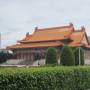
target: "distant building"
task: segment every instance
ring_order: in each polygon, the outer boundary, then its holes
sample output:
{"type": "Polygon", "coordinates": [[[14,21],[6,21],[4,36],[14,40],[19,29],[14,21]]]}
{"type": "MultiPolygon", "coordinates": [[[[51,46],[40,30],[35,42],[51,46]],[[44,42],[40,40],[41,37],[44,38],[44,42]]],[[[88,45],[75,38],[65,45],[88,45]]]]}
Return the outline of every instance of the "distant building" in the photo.
{"type": "Polygon", "coordinates": [[[25,38],[19,41],[18,42],[17,44],[10,46],[6,47],[11,50],[12,50],[14,54],[15,54],[17,59],[22,59],[35,61],[37,59],[41,59],[45,58],[46,51],[48,47],[54,47],[56,48],[58,53],[57,52],[58,58],[59,58],[61,48],[65,45],[67,45],[71,47],[82,47],[85,51],[85,59],[89,60],[90,62],[89,58],[90,60],[90,44],[84,27],[80,27],[82,28],[80,30],[76,30],[71,22],[70,25],[58,27],[54,27],[48,28],[38,29],[36,26],[34,33],[32,34],[27,33],[25,38]]]}

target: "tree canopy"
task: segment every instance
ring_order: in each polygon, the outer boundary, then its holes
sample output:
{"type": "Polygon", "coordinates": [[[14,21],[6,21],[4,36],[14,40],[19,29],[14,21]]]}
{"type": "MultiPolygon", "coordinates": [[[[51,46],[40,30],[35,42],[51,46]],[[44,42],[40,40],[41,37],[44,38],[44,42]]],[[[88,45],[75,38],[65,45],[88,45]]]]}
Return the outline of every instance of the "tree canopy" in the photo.
{"type": "Polygon", "coordinates": [[[47,49],[46,56],[46,64],[57,64],[57,53],[55,48],[51,48],[51,47],[47,49]]]}
{"type": "Polygon", "coordinates": [[[69,46],[64,46],[62,49],[60,61],[61,65],[70,66],[75,65],[75,58],[74,54],[72,50],[69,46]]]}

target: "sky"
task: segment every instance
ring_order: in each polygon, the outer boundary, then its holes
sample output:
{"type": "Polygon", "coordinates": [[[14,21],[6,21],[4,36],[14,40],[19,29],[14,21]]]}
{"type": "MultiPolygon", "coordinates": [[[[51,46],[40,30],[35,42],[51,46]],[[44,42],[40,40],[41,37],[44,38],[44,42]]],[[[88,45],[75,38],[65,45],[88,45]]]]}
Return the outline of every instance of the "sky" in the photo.
{"type": "Polygon", "coordinates": [[[72,22],[77,29],[83,26],[86,28],[87,35],[90,36],[90,0],[0,0],[0,30],[2,41],[1,47],[4,48],[7,46],[14,44],[18,41],[16,40],[20,40],[25,37],[25,36],[27,32],[32,33],[33,33],[35,27],[41,28],[48,27],[60,26],[67,25],[72,22]]]}

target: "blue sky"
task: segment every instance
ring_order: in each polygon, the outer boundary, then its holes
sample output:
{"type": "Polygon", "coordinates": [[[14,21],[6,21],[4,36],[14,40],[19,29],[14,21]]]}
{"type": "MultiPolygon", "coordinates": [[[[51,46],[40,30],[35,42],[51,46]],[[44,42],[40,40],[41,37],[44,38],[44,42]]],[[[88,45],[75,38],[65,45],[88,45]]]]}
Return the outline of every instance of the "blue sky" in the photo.
{"type": "Polygon", "coordinates": [[[68,25],[68,23],[72,22],[74,24],[75,28],[80,28],[81,26],[85,26],[87,34],[90,36],[90,0],[0,0],[0,31],[2,35],[2,47],[5,47],[12,44],[16,43],[16,41],[23,38],[27,32],[33,33],[35,27],[38,26],[40,28],[56,26],[68,25]]]}

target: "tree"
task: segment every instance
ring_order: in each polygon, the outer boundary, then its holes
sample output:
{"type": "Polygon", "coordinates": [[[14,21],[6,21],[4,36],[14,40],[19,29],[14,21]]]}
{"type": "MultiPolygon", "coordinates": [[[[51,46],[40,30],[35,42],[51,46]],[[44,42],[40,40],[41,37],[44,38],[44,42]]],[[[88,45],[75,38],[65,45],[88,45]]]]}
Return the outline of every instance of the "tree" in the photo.
{"type": "Polygon", "coordinates": [[[12,58],[14,56],[12,54],[8,53],[0,52],[0,63],[2,63],[6,61],[8,59],[12,58]]]}
{"type": "Polygon", "coordinates": [[[64,46],[62,49],[60,62],[62,64],[60,65],[70,66],[75,65],[75,59],[74,54],[72,50],[69,46],[64,46]]]}
{"type": "Polygon", "coordinates": [[[55,48],[51,48],[51,47],[47,49],[46,56],[46,64],[57,64],[58,63],[57,60],[57,53],[55,48]]]}
{"type": "Polygon", "coordinates": [[[75,54],[75,65],[79,65],[80,64],[80,65],[84,65],[84,50],[82,48],[77,48],[75,49],[74,54],[75,54]],[[79,54],[80,53],[80,54],[79,54]],[[80,55],[80,56],[79,56],[80,55]]]}
{"type": "Polygon", "coordinates": [[[85,60],[84,55],[84,51],[81,47],[81,65],[84,65],[85,63],[85,61],[84,58],[85,60]]]}

